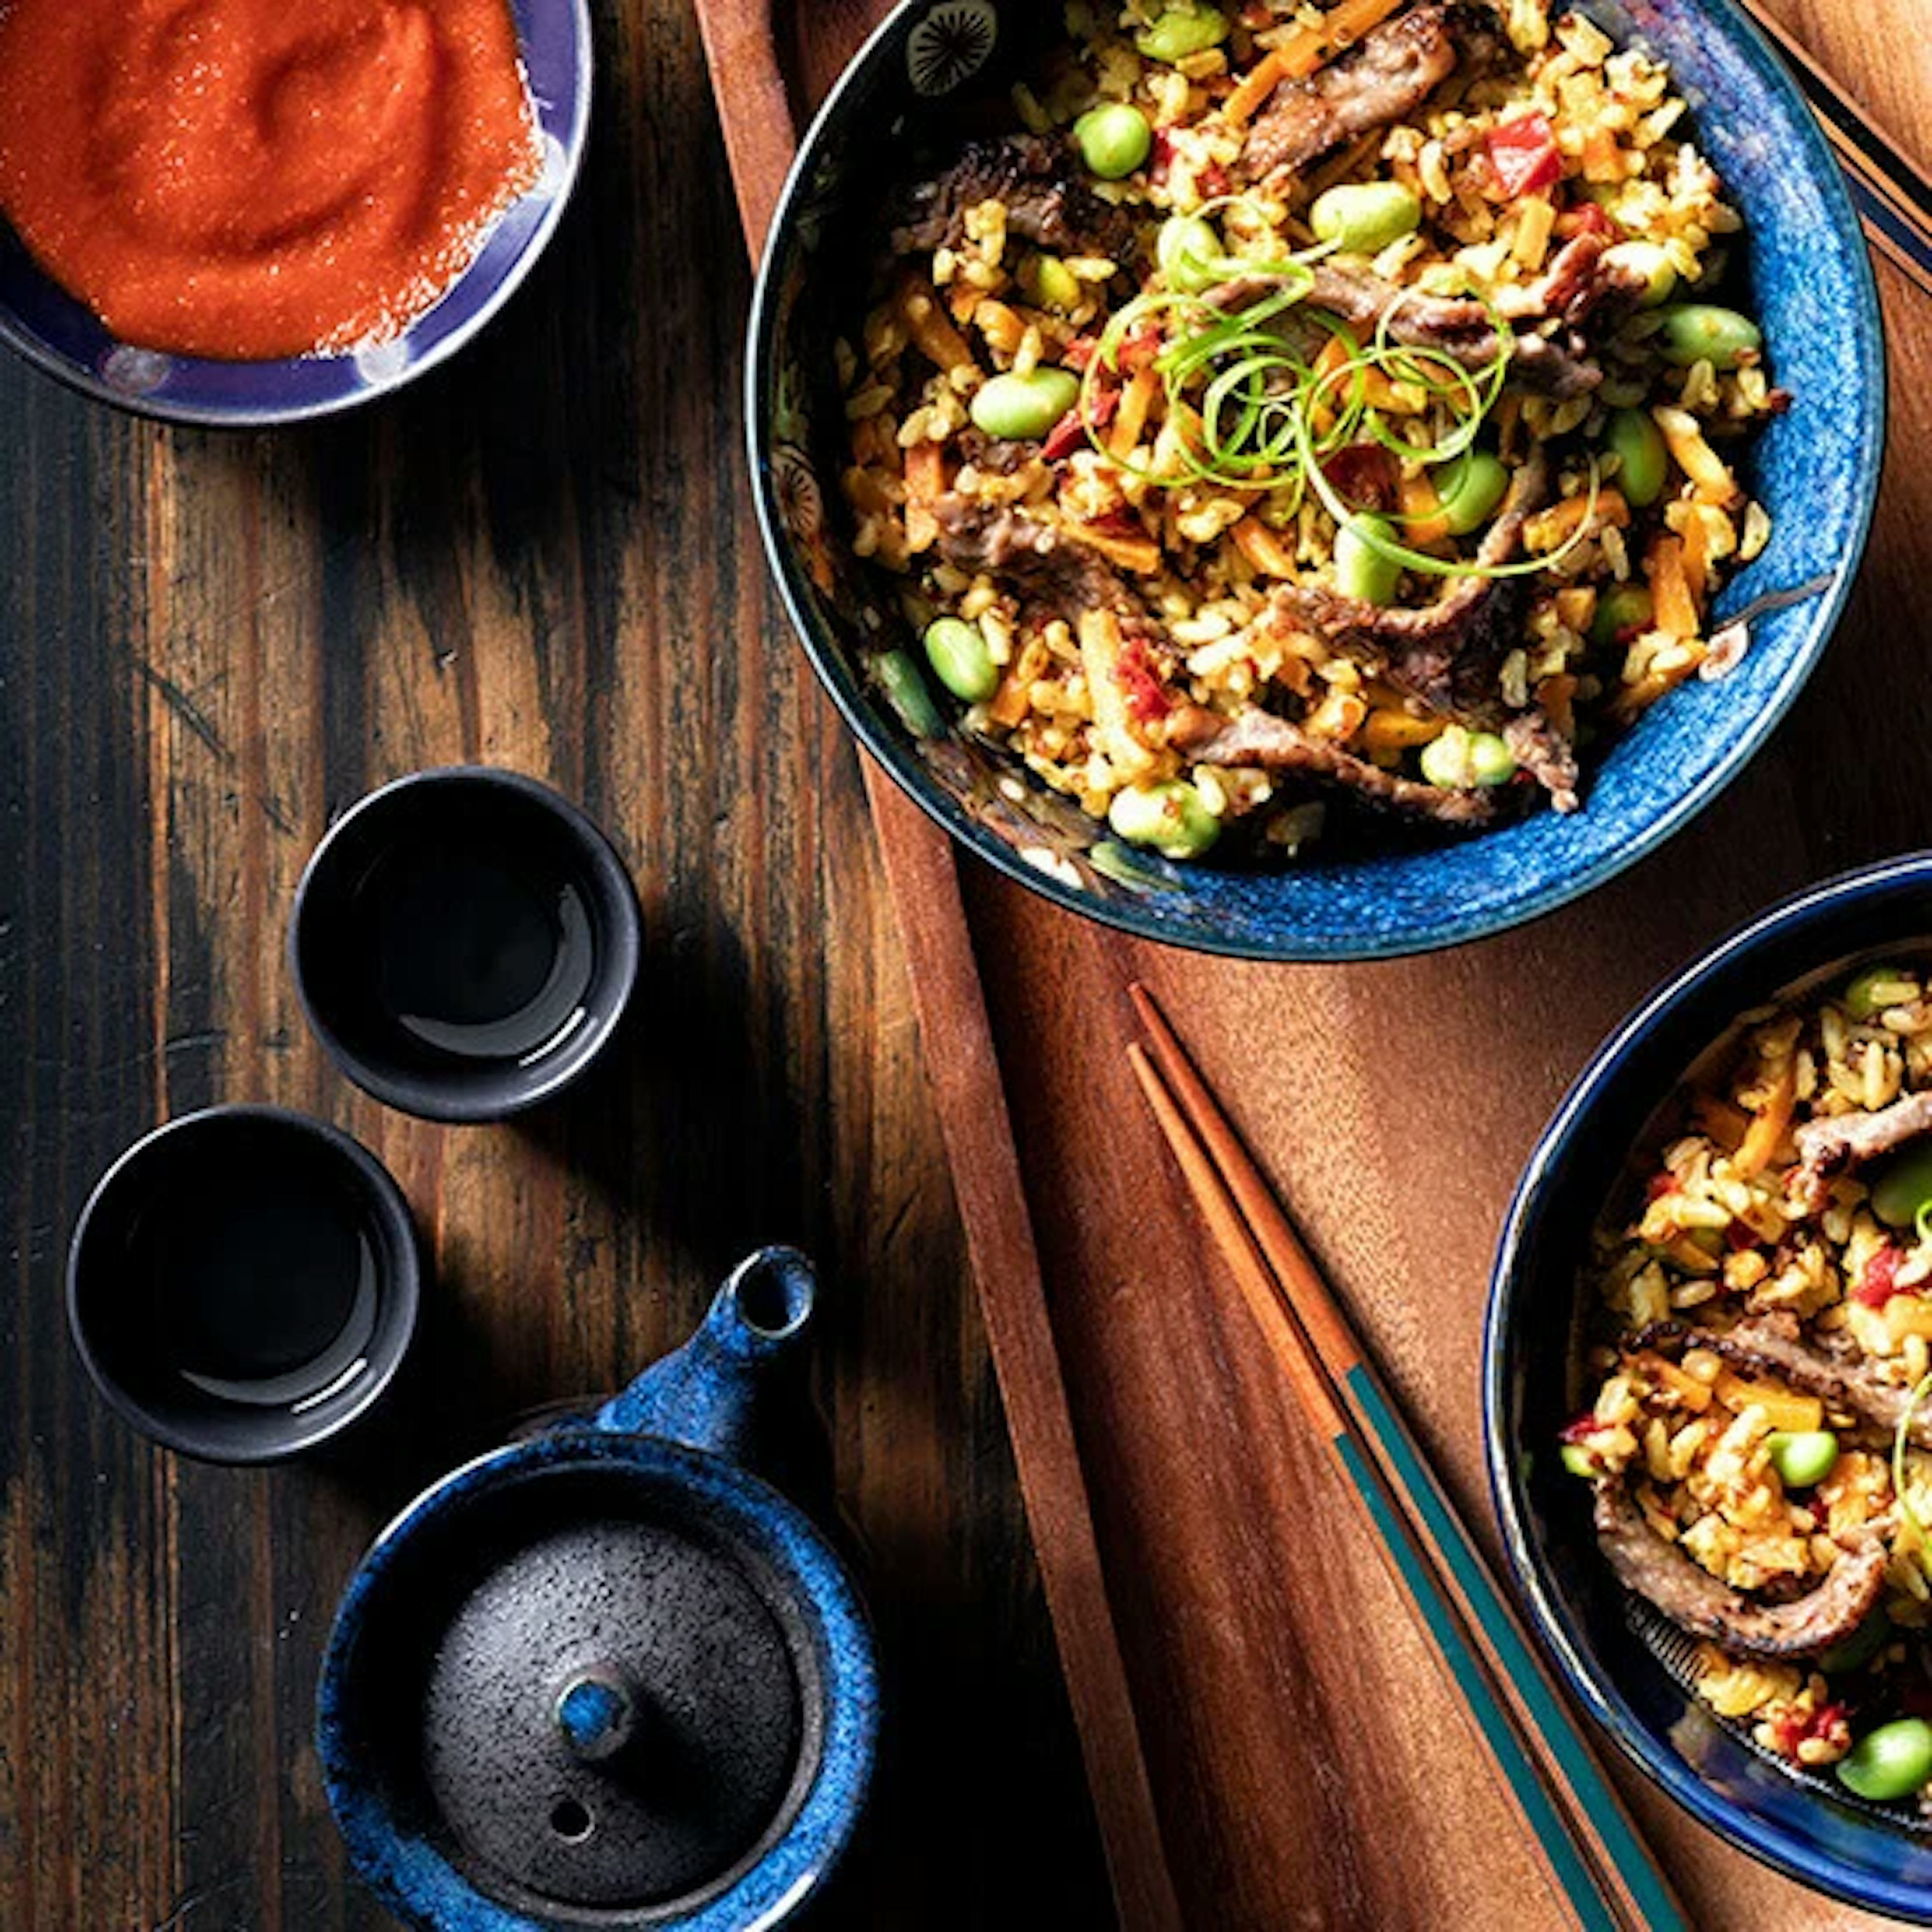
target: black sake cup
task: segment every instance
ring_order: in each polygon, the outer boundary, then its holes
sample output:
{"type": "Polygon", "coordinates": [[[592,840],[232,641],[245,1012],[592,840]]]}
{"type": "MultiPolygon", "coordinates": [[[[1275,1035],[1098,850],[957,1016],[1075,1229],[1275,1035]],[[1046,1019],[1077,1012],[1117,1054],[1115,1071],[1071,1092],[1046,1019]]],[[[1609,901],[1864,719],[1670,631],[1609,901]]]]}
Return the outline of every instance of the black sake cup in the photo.
{"type": "Polygon", "coordinates": [[[348,1078],[385,1103],[418,1117],[454,1124],[500,1119],[549,1100],[584,1072],[615,1032],[635,982],[641,949],[641,920],[634,884],[610,841],[576,806],[538,782],[507,770],[467,766],[424,771],[396,781],[362,799],[336,823],[314,853],[298,887],[290,926],[289,956],[302,1009],[326,1052],[348,1078]]]}
{"type": "Polygon", "coordinates": [[[69,1250],[67,1288],[70,1331],[83,1364],[104,1396],[132,1425],[164,1446],[206,1461],[231,1463],[270,1462],[311,1449],[354,1423],[378,1400],[400,1365],[416,1326],[422,1268],[417,1237],[406,1202],[388,1172],[358,1142],[328,1124],[275,1108],[229,1105],[184,1116],[157,1129],[124,1151],[97,1184],[77,1221],[69,1250]]]}

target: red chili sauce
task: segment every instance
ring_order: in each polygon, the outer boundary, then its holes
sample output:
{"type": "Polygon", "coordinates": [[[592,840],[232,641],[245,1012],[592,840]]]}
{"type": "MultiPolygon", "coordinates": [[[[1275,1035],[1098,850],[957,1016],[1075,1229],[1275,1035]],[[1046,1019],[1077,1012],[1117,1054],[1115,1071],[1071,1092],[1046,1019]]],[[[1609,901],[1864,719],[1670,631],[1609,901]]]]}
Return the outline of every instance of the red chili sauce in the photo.
{"type": "Polygon", "coordinates": [[[0,0],[0,207],[43,268],[124,341],[161,350],[241,361],[349,350],[395,334],[435,301],[471,260],[496,216],[538,178],[542,151],[507,0],[0,0]]]}

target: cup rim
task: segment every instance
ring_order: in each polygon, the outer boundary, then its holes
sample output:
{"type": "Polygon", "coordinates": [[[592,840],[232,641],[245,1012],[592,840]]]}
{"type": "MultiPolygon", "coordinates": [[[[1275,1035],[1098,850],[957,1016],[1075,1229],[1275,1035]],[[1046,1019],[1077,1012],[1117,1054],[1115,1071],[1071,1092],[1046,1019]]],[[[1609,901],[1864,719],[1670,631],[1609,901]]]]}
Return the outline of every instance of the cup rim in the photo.
{"type": "Polygon", "coordinates": [[[312,852],[298,879],[288,921],[286,952],[299,1006],[310,1029],[332,1064],[350,1082],[384,1104],[414,1117],[447,1124],[473,1124],[509,1118],[544,1104],[575,1082],[600,1057],[627,1015],[640,970],[644,920],[634,880],[607,832],[572,800],[543,782],[506,767],[472,764],[432,767],[399,776],[364,794],[333,821],[312,852]],[[448,793],[467,788],[512,796],[558,824],[586,862],[586,876],[607,929],[600,940],[592,986],[608,995],[600,1012],[565,1044],[541,1058],[530,1078],[513,1090],[482,1084],[470,1091],[434,1073],[399,1072],[367,1054],[328,1019],[318,1004],[313,976],[304,964],[304,933],[314,931],[318,887],[356,829],[418,793],[448,793]]]}
{"type": "Polygon", "coordinates": [[[388,1390],[409,1352],[418,1321],[423,1266],[421,1240],[407,1200],[387,1167],[352,1136],[330,1123],[283,1106],[226,1102],[177,1116],[150,1130],[122,1150],[91,1189],[69,1240],[64,1286],[70,1336],[88,1377],[103,1398],[124,1420],[152,1442],[199,1461],[230,1466],[252,1466],[286,1461],[331,1440],[362,1419],[388,1390]],[[215,1446],[193,1427],[181,1426],[153,1412],[107,1370],[93,1338],[98,1324],[84,1308],[88,1238],[107,1204],[164,1143],[203,1133],[212,1123],[247,1120],[299,1134],[322,1149],[352,1180],[358,1196],[378,1226],[388,1339],[375,1354],[352,1399],[337,1410],[286,1419],[271,1446],[243,1450],[215,1446]]]}

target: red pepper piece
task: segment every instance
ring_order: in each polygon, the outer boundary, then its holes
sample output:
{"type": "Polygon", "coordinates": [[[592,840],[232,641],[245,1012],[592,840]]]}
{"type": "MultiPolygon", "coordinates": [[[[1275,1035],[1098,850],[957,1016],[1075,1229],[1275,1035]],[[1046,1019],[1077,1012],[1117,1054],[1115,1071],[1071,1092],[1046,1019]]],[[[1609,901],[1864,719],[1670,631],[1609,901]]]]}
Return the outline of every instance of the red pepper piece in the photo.
{"type": "Polygon", "coordinates": [[[1161,686],[1148,658],[1144,642],[1137,638],[1127,641],[1114,666],[1114,678],[1124,693],[1130,716],[1136,722],[1144,724],[1167,715],[1172,708],[1171,700],[1161,686]]]}
{"type": "Polygon", "coordinates": [[[1622,232],[1599,204],[1585,200],[1560,213],[1554,225],[1554,232],[1561,239],[1569,240],[1588,232],[1612,238],[1622,232]]]}
{"type": "Polygon", "coordinates": [[[1323,460],[1322,473],[1352,508],[1380,511],[1394,507],[1399,498],[1400,469],[1393,453],[1374,443],[1357,443],[1343,446],[1323,460]]]}
{"type": "Polygon", "coordinates": [[[1911,1292],[1897,1285],[1895,1277],[1904,1258],[1902,1250],[1888,1244],[1879,1249],[1868,1262],[1859,1284],[1853,1291],[1854,1298],[1864,1306],[1882,1310],[1894,1295],[1911,1292]]]}
{"type": "Polygon", "coordinates": [[[1504,196],[1513,200],[1554,184],[1562,176],[1563,163],[1550,122],[1540,112],[1533,112],[1492,128],[1487,138],[1487,152],[1504,196]]]}

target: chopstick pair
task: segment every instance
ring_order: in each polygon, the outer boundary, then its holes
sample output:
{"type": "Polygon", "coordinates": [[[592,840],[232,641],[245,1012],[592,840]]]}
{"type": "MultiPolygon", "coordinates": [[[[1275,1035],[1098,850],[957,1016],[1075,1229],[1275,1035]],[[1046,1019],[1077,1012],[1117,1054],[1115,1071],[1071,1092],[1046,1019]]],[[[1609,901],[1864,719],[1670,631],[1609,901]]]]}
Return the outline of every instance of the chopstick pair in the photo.
{"type": "Polygon", "coordinates": [[[1688,1932],[1689,1922],[1520,1629],[1486,1565],[1280,1205],[1145,988],[1136,984],[1130,994],[1150,1044],[1129,1046],[1129,1059],[1211,1233],[1299,1404],[1330,1450],[1378,1534],[1384,1554],[1466,1703],[1571,1910],[1583,1928],[1688,1932]]]}

